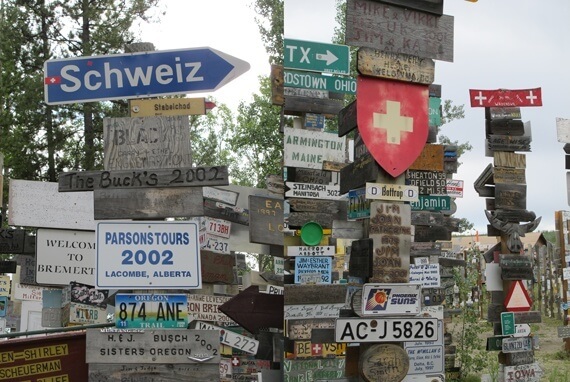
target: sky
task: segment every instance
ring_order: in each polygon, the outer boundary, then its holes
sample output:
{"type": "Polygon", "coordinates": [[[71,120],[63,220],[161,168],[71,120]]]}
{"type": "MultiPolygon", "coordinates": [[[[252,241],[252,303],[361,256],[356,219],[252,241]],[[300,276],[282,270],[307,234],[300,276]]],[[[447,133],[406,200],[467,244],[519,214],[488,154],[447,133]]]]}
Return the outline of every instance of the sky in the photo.
{"type": "MultiPolygon", "coordinates": [[[[442,85],[442,98],[452,100],[455,105],[465,105],[465,118],[442,127],[442,134],[460,142],[469,142],[474,148],[460,158],[461,165],[454,179],[464,180],[464,197],[456,199],[457,211],[454,216],[468,219],[479,233],[486,233],[488,222],[484,214],[485,200],[476,193],[472,184],[493,159],[484,155],[484,108],[471,108],[469,102],[469,89],[513,89],[542,88],[543,107],[522,107],[522,120],[531,122],[532,132],[531,152],[527,152],[527,208],[543,218],[537,230],[554,230],[554,211],[569,210],[563,144],[556,140],[556,118],[570,118],[569,97],[566,90],[570,88],[570,72],[567,68],[570,52],[566,37],[569,33],[570,1],[552,0],[547,5],[537,5],[536,0],[480,0],[476,3],[458,0],[445,0],[444,13],[454,17],[454,62],[436,61],[435,83],[442,85]]],[[[270,74],[270,65],[260,37],[251,0],[211,0],[207,2],[180,0],[164,0],[162,5],[166,13],[157,24],[144,26],[140,40],[154,43],[157,50],[180,49],[208,46],[249,62],[251,66],[250,70],[214,93],[188,95],[212,97],[234,109],[240,101],[250,101],[253,93],[258,91],[258,76],[270,74]]],[[[320,42],[331,42],[335,26],[336,0],[285,0],[285,37],[320,42]]]]}
{"type": "MultiPolygon", "coordinates": [[[[475,231],[486,235],[488,222],[485,213],[485,199],[479,196],[472,185],[493,158],[485,156],[485,139],[484,108],[470,108],[469,89],[515,89],[542,88],[543,106],[521,108],[522,121],[530,121],[532,130],[531,152],[526,152],[527,208],[543,218],[537,230],[554,230],[554,211],[569,209],[567,193],[564,144],[557,141],[556,118],[570,118],[569,98],[570,74],[567,68],[570,56],[569,44],[565,41],[570,32],[570,25],[566,22],[570,16],[570,1],[554,0],[540,5],[534,0],[480,0],[476,3],[457,0],[445,0],[443,13],[454,17],[454,62],[436,61],[434,83],[442,85],[442,98],[452,100],[455,105],[465,105],[465,118],[443,126],[441,133],[456,141],[470,143],[474,148],[458,160],[463,163],[453,178],[464,181],[464,197],[456,199],[457,211],[453,217],[465,218],[474,224],[475,231]]],[[[335,25],[335,0],[285,0],[285,37],[320,42],[331,42],[335,25]]]]}

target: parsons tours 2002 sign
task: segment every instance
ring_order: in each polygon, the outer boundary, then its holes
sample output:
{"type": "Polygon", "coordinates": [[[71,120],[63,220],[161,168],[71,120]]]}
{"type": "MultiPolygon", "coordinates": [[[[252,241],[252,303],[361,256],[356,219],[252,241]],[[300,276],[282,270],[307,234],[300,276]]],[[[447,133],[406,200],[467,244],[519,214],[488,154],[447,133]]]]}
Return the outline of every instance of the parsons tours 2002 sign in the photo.
{"type": "Polygon", "coordinates": [[[191,221],[183,222],[129,222],[125,223],[107,222],[98,223],[96,232],[97,240],[97,271],[96,284],[98,288],[185,289],[200,289],[202,284],[200,269],[200,264],[198,232],[198,223],[191,221]]]}

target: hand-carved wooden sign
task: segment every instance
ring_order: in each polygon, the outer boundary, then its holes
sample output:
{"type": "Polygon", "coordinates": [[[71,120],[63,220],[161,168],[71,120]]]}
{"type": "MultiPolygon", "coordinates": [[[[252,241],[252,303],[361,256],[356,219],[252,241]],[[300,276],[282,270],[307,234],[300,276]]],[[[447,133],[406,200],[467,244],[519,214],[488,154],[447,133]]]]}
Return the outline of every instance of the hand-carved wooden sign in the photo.
{"type": "Polygon", "coordinates": [[[512,253],[517,253],[524,248],[519,236],[525,236],[525,233],[530,232],[537,228],[542,218],[540,217],[529,223],[521,224],[514,222],[504,221],[497,218],[494,211],[485,211],[488,220],[493,227],[508,235],[507,246],[512,253]]]}

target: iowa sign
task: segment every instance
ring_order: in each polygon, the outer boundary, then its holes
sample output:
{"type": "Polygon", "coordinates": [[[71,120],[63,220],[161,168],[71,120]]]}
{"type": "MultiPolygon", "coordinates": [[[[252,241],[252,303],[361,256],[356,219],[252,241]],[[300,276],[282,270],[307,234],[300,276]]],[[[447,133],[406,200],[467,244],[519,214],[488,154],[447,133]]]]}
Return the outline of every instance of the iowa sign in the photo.
{"type": "Polygon", "coordinates": [[[374,78],[359,76],[357,87],[357,114],[358,128],[366,147],[379,165],[392,176],[396,177],[403,173],[415,160],[421,152],[426,142],[428,133],[428,86],[374,78]]]}

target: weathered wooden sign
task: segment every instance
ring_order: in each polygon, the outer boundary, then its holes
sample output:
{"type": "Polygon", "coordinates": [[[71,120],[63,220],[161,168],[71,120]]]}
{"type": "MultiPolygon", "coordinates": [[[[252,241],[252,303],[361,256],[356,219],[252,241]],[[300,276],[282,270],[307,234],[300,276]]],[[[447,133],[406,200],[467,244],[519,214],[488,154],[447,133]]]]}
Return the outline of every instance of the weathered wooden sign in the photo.
{"type": "Polygon", "coordinates": [[[382,0],[382,2],[420,11],[431,13],[440,16],[443,14],[443,0],[432,0],[428,1],[416,0],[382,0]]]}
{"type": "Polygon", "coordinates": [[[409,366],[409,360],[407,352],[400,346],[393,344],[376,344],[367,348],[359,357],[359,370],[360,374],[366,382],[382,381],[391,382],[399,382],[405,377],[408,372],[409,366]]]}
{"type": "Polygon", "coordinates": [[[201,167],[158,169],[132,170],[98,171],[70,172],[64,172],[59,175],[58,188],[58,192],[85,191],[91,191],[95,189],[115,189],[119,188],[126,189],[140,188],[179,187],[189,187],[222,186],[229,184],[227,166],[214,166],[210,167],[201,167]]]}
{"type": "Polygon", "coordinates": [[[175,364],[186,363],[190,360],[203,363],[220,363],[219,349],[220,345],[220,332],[213,330],[201,330],[179,329],[174,332],[166,329],[154,329],[150,331],[142,331],[127,333],[108,332],[105,330],[87,329],[86,363],[124,364],[137,363],[162,363],[175,364]],[[143,349],[146,351],[133,351],[133,349],[143,349]]]}
{"type": "Polygon", "coordinates": [[[286,186],[288,189],[285,193],[285,197],[301,198],[322,199],[333,200],[337,200],[341,199],[340,189],[339,185],[329,184],[328,185],[304,183],[292,182],[286,182],[286,186]]]}
{"type": "Polygon", "coordinates": [[[359,277],[365,280],[371,275],[372,269],[372,256],[373,244],[372,239],[365,238],[367,239],[354,240],[351,245],[351,253],[349,261],[349,275],[356,277],[359,277]]]}
{"type": "MultiPolygon", "coordinates": [[[[284,113],[287,115],[301,115],[308,112],[313,113],[323,114],[326,116],[336,116],[340,110],[344,107],[342,100],[317,98],[312,98],[300,96],[292,96],[286,95],[284,102],[284,113]]],[[[307,90],[305,89],[297,89],[300,90],[307,90]]]]}
{"type": "Polygon", "coordinates": [[[446,173],[442,171],[409,170],[408,169],[405,173],[406,184],[418,187],[418,191],[420,195],[447,195],[447,184],[446,173]]]}
{"type": "Polygon", "coordinates": [[[485,118],[488,120],[514,119],[521,119],[521,111],[520,107],[485,107],[485,118]]]}
{"type": "Polygon", "coordinates": [[[283,237],[284,221],[283,206],[284,200],[280,199],[261,196],[249,195],[250,226],[249,233],[251,242],[264,244],[283,245],[283,237]]]}
{"type": "Polygon", "coordinates": [[[328,319],[291,319],[286,321],[286,329],[287,337],[294,340],[303,340],[311,339],[311,334],[313,329],[334,329],[335,325],[335,320],[330,318],[328,319]]]}
{"type": "Polygon", "coordinates": [[[105,170],[188,167],[192,167],[192,158],[190,144],[190,131],[188,118],[181,116],[171,117],[119,118],[104,118],[103,122],[104,140],[104,166],[105,170]]]}
{"type": "Polygon", "coordinates": [[[293,198],[289,198],[285,201],[289,204],[291,211],[316,212],[323,212],[335,215],[339,213],[346,208],[342,207],[345,202],[341,201],[325,200],[313,199],[293,198]]]}
{"type": "Polygon", "coordinates": [[[445,223],[444,219],[444,215],[440,212],[412,211],[411,216],[412,225],[418,225],[439,226],[443,226],[445,223]]]}
{"type": "Polygon", "coordinates": [[[340,304],[323,304],[301,305],[284,305],[284,317],[286,320],[293,319],[302,319],[317,318],[321,319],[330,318],[338,318],[341,310],[345,306],[345,303],[340,304]]]}
{"type": "Polygon", "coordinates": [[[495,166],[493,172],[493,178],[495,183],[525,184],[526,184],[525,169],[521,169],[504,167],[499,167],[495,166]]]}
{"type": "Polygon", "coordinates": [[[519,365],[530,364],[534,362],[534,350],[529,351],[509,353],[504,353],[505,357],[505,366],[515,366],[519,365]]]}
{"type": "Polygon", "coordinates": [[[288,223],[289,227],[301,227],[308,221],[312,221],[317,223],[324,228],[332,228],[333,220],[335,217],[331,214],[327,213],[315,212],[289,212],[288,223]]]}
{"type": "Polygon", "coordinates": [[[357,104],[355,100],[339,111],[338,116],[338,136],[341,137],[353,130],[357,127],[357,104]]]}
{"type": "Polygon", "coordinates": [[[517,209],[526,210],[526,197],[527,195],[526,190],[527,188],[525,184],[518,184],[496,183],[495,186],[495,207],[497,210],[502,209],[517,209]]]}
{"type": "Polygon", "coordinates": [[[228,204],[234,206],[236,205],[240,193],[230,189],[215,187],[203,187],[202,191],[204,199],[208,199],[217,201],[228,204]]]}
{"type": "Polygon", "coordinates": [[[207,363],[207,364],[190,363],[184,364],[167,364],[151,363],[153,365],[132,363],[126,364],[106,364],[92,363],[88,365],[89,369],[89,382],[112,382],[131,381],[151,379],[178,381],[200,380],[205,381],[210,381],[219,380],[220,376],[220,365],[207,363]]]}
{"type": "Polygon", "coordinates": [[[47,229],[37,229],[36,279],[39,284],[58,285],[67,285],[74,281],[90,285],[95,285],[95,262],[96,258],[95,241],[95,233],[91,231],[78,231],[47,229]]]}
{"type": "MultiPolygon", "coordinates": [[[[27,231],[23,229],[9,228],[0,229],[0,254],[35,254],[35,236],[30,235],[31,231],[27,231]]],[[[15,273],[13,272],[0,272],[1,273],[15,273]]]]}
{"type": "Polygon", "coordinates": [[[499,135],[489,135],[487,141],[489,150],[496,151],[507,151],[511,152],[518,151],[524,151],[528,152],[531,151],[530,144],[532,140],[532,136],[521,136],[499,135]]]}
{"type": "Polygon", "coordinates": [[[209,217],[217,218],[227,220],[231,222],[243,225],[249,225],[249,210],[239,207],[234,206],[220,202],[212,200],[204,199],[204,214],[209,217]]]}
{"type": "Polygon", "coordinates": [[[357,90],[357,114],[358,128],[363,141],[371,154],[379,165],[389,174],[393,177],[397,177],[410,167],[422,151],[427,139],[428,131],[428,86],[363,76],[359,76],[357,90]],[[379,98],[383,102],[378,102],[379,98]]]}
{"type": "Polygon", "coordinates": [[[374,159],[369,153],[358,158],[353,162],[341,169],[340,174],[340,193],[344,195],[348,191],[362,187],[368,182],[372,182],[378,179],[380,168],[374,159]]]}
{"type": "Polygon", "coordinates": [[[345,162],[347,150],[345,138],[338,137],[334,134],[325,132],[313,131],[291,128],[284,128],[284,166],[322,169],[323,160],[345,162]]]}
{"type": "Polygon", "coordinates": [[[415,226],[414,237],[414,241],[424,242],[427,241],[440,240],[447,241],[451,240],[451,232],[448,228],[440,226],[415,226]]]}
{"type": "Polygon", "coordinates": [[[323,379],[328,380],[338,378],[343,378],[345,375],[345,359],[341,357],[336,358],[310,359],[291,360],[289,359],[283,359],[283,371],[286,380],[294,380],[301,381],[318,380],[323,379]]]}
{"type": "Polygon", "coordinates": [[[514,312],[515,316],[515,321],[517,324],[532,323],[538,323],[542,322],[540,311],[527,311],[525,312],[514,312]]]}
{"type": "MultiPolygon", "coordinates": [[[[17,267],[17,262],[12,260],[2,260],[4,261],[0,261],[0,274],[11,273],[16,273],[17,267]]],[[[1,287],[1,282],[0,285],[1,287]]]]}
{"type": "Polygon", "coordinates": [[[411,242],[410,253],[413,256],[440,256],[442,248],[442,243],[430,242],[411,242]]]}
{"type": "Polygon", "coordinates": [[[347,284],[342,284],[320,285],[316,287],[312,285],[297,285],[290,284],[283,286],[285,287],[284,300],[285,305],[314,304],[339,303],[345,302],[348,288],[347,284]],[[314,292],[318,290],[318,294],[314,292]]]}
{"type": "Polygon", "coordinates": [[[534,363],[522,365],[514,366],[504,366],[504,382],[540,382],[543,372],[538,363],[534,362],[534,363]]]}
{"type": "Polygon", "coordinates": [[[444,153],[444,145],[426,144],[423,148],[415,161],[409,166],[409,170],[439,171],[444,171],[443,163],[444,153]]]}
{"type": "Polygon", "coordinates": [[[206,114],[206,102],[205,98],[168,98],[164,99],[129,99],[129,109],[132,117],[170,116],[198,115],[202,115],[206,114]]]}
{"type": "Polygon", "coordinates": [[[435,62],[432,59],[404,54],[393,53],[364,47],[359,49],[357,55],[357,69],[360,74],[370,76],[429,85],[434,81],[435,62]]]}
{"type": "Polygon", "coordinates": [[[453,30],[454,20],[452,16],[443,15],[438,16],[418,11],[365,0],[349,0],[346,9],[346,32],[345,43],[349,45],[372,48],[384,51],[407,54],[426,58],[430,58],[453,62],[453,30]],[[416,20],[425,20],[420,23],[416,20]]]}
{"type": "Polygon", "coordinates": [[[235,257],[231,255],[222,254],[204,250],[200,250],[202,282],[211,283],[233,284],[237,282],[236,278],[237,274],[234,272],[235,262],[235,257]]]}
{"type": "Polygon", "coordinates": [[[331,171],[325,171],[320,169],[298,168],[294,167],[290,167],[286,169],[286,181],[300,182],[302,183],[325,184],[329,184],[332,180],[332,175],[331,171]]]}
{"type": "Polygon", "coordinates": [[[504,119],[496,119],[492,120],[486,120],[486,133],[490,135],[517,136],[522,136],[524,133],[524,125],[522,120],[504,119]]]}
{"type": "Polygon", "coordinates": [[[275,105],[280,106],[284,105],[284,69],[282,65],[271,65],[271,71],[270,76],[271,86],[272,104],[275,105]]]}
{"type": "Polygon", "coordinates": [[[96,220],[119,219],[151,219],[173,217],[204,216],[202,189],[197,187],[187,188],[172,188],[132,189],[94,190],[94,217],[96,220]]]}
{"type": "Polygon", "coordinates": [[[542,99],[541,88],[535,88],[531,89],[527,89],[511,90],[505,89],[487,90],[469,89],[471,107],[509,107],[532,106],[542,106],[542,99]]]}
{"type": "Polygon", "coordinates": [[[493,163],[495,167],[506,167],[524,169],[526,168],[526,155],[517,153],[509,152],[504,152],[500,151],[493,153],[494,163],[493,163]]]}

